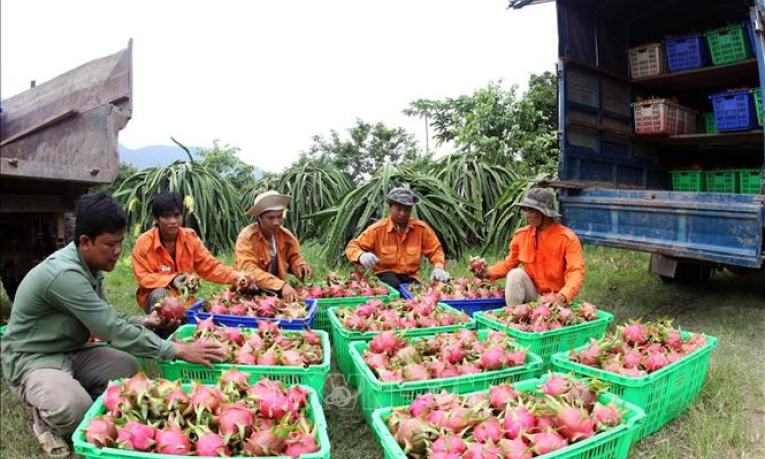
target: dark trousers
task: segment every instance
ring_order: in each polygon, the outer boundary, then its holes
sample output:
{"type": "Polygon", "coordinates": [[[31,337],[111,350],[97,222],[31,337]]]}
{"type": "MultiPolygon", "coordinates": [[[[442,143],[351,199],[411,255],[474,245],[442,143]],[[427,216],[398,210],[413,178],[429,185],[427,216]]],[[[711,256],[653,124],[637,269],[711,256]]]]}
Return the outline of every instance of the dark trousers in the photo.
{"type": "Polygon", "coordinates": [[[405,275],[392,272],[381,272],[376,275],[381,281],[390,286],[396,290],[400,291],[400,284],[418,283],[419,282],[415,279],[405,275]]]}

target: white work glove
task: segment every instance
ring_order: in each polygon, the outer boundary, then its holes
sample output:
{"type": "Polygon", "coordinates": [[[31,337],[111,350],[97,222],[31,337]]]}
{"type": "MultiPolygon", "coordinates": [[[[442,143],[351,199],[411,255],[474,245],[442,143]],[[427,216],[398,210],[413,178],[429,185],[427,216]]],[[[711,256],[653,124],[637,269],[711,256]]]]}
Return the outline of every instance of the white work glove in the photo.
{"type": "Polygon", "coordinates": [[[172,285],[175,289],[180,291],[181,290],[186,279],[186,274],[178,274],[172,281],[172,285]]]}
{"type": "Polygon", "coordinates": [[[448,282],[450,279],[450,275],[448,272],[441,268],[434,268],[429,279],[434,280],[441,282],[448,282]]]}
{"type": "Polygon", "coordinates": [[[369,252],[365,252],[361,254],[358,260],[365,268],[370,269],[374,267],[380,261],[378,257],[374,254],[369,252]]]}

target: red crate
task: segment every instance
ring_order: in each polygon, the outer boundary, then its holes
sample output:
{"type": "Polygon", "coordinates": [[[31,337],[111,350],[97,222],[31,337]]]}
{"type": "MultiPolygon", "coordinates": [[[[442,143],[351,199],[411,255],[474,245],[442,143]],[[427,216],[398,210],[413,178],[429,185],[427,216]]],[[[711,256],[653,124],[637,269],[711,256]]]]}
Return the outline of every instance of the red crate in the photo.
{"type": "Polygon", "coordinates": [[[632,103],[634,116],[635,130],[636,134],[641,135],[652,135],[665,134],[670,135],[687,134],[691,134],[695,132],[696,120],[697,112],[691,109],[665,99],[652,99],[643,101],[632,103]]]}

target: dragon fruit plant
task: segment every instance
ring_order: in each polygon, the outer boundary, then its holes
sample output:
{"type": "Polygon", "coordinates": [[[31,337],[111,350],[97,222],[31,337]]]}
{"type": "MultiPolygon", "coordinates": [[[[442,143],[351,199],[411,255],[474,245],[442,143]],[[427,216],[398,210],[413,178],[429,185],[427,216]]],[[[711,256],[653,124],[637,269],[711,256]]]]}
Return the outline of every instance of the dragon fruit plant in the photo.
{"type": "Polygon", "coordinates": [[[288,456],[296,458],[319,450],[316,434],[316,427],[307,415],[307,393],[299,385],[287,389],[279,382],[263,378],[253,385],[248,384],[249,376],[233,368],[222,374],[216,385],[210,386],[193,383],[187,391],[179,383],[163,379],[151,380],[141,373],[133,377],[111,382],[103,396],[106,412],[91,419],[85,430],[85,440],[100,448],[109,447],[149,453],[213,457],[232,456],[288,456]]]}
{"type": "Polygon", "coordinates": [[[601,368],[609,372],[629,377],[638,378],[659,370],[706,346],[707,341],[703,334],[692,334],[686,340],[679,331],[674,329],[670,320],[661,320],[644,324],[639,321],[633,321],[618,327],[616,332],[608,334],[600,340],[592,340],[590,345],[580,352],[571,351],[570,360],[586,365],[601,368]]]}
{"type": "Polygon", "coordinates": [[[212,318],[198,321],[194,334],[185,338],[173,340],[181,342],[211,342],[223,344],[227,351],[225,363],[244,365],[295,366],[304,367],[321,364],[323,360],[323,354],[320,335],[312,331],[296,332],[281,330],[276,322],[266,321],[259,321],[256,329],[244,329],[214,325],[212,318]]]}
{"type": "Polygon", "coordinates": [[[409,290],[415,298],[432,298],[437,301],[444,300],[470,300],[494,298],[505,298],[505,292],[503,288],[493,285],[487,280],[482,280],[478,278],[469,279],[463,278],[458,278],[446,283],[436,281],[432,281],[428,284],[424,284],[418,285],[414,284],[409,287],[409,290]]]}
{"type": "Polygon", "coordinates": [[[462,329],[456,332],[438,334],[432,337],[411,342],[397,335],[392,331],[383,331],[371,341],[363,356],[364,360],[380,380],[386,382],[396,382],[446,378],[497,370],[525,364],[528,350],[519,348],[504,332],[491,331],[483,341],[479,341],[476,330],[462,329]]]}
{"type": "Polygon", "coordinates": [[[444,309],[438,306],[435,300],[429,299],[397,299],[386,303],[379,299],[372,299],[356,307],[341,307],[337,309],[337,316],[345,328],[353,331],[364,332],[403,329],[425,328],[454,325],[467,322],[471,319],[462,312],[444,309]]]}
{"type": "Polygon", "coordinates": [[[304,299],[310,298],[314,299],[323,298],[360,297],[379,296],[388,296],[388,290],[380,281],[375,278],[366,278],[362,272],[356,271],[350,273],[350,279],[341,278],[337,273],[331,272],[327,275],[326,282],[322,285],[299,285],[295,287],[296,292],[299,298],[304,299]]]}
{"type": "Polygon", "coordinates": [[[503,308],[486,312],[483,317],[524,332],[543,332],[598,319],[596,306],[585,301],[578,305],[557,304],[552,301],[550,296],[544,296],[539,301],[512,306],[507,306],[503,308]]]}
{"type": "Polygon", "coordinates": [[[597,400],[605,388],[601,383],[551,374],[545,382],[532,391],[525,390],[517,391],[512,385],[504,384],[491,387],[489,391],[467,395],[458,395],[443,391],[439,394],[427,393],[418,397],[407,407],[393,409],[387,420],[388,429],[410,459],[527,459],[543,455],[597,435],[623,423],[625,410],[613,402],[604,405],[597,400]]]}

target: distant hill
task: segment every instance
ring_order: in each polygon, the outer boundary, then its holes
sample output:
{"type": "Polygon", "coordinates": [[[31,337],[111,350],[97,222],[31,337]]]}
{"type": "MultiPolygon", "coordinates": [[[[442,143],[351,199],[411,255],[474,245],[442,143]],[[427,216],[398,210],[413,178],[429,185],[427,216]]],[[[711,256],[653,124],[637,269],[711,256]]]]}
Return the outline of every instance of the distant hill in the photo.
{"type": "MultiPolygon", "coordinates": [[[[184,150],[177,146],[161,145],[152,145],[136,149],[130,149],[119,143],[119,148],[120,160],[133,165],[140,170],[151,167],[164,166],[168,165],[177,160],[186,160],[188,157],[184,150]]],[[[255,167],[255,176],[257,180],[264,174],[259,168],[255,167]]],[[[188,146],[189,150],[193,152],[204,147],[188,146]]],[[[197,159],[197,155],[193,155],[197,159]]]]}
{"type": "MultiPolygon", "coordinates": [[[[186,160],[188,155],[180,148],[176,146],[160,145],[152,145],[136,149],[130,149],[120,144],[119,147],[120,161],[133,164],[136,168],[141,169],[152,167],[168,165],[177,160],[186,160]]],[[[188,147],[192,152],[201,147],[188,147]]]]}

